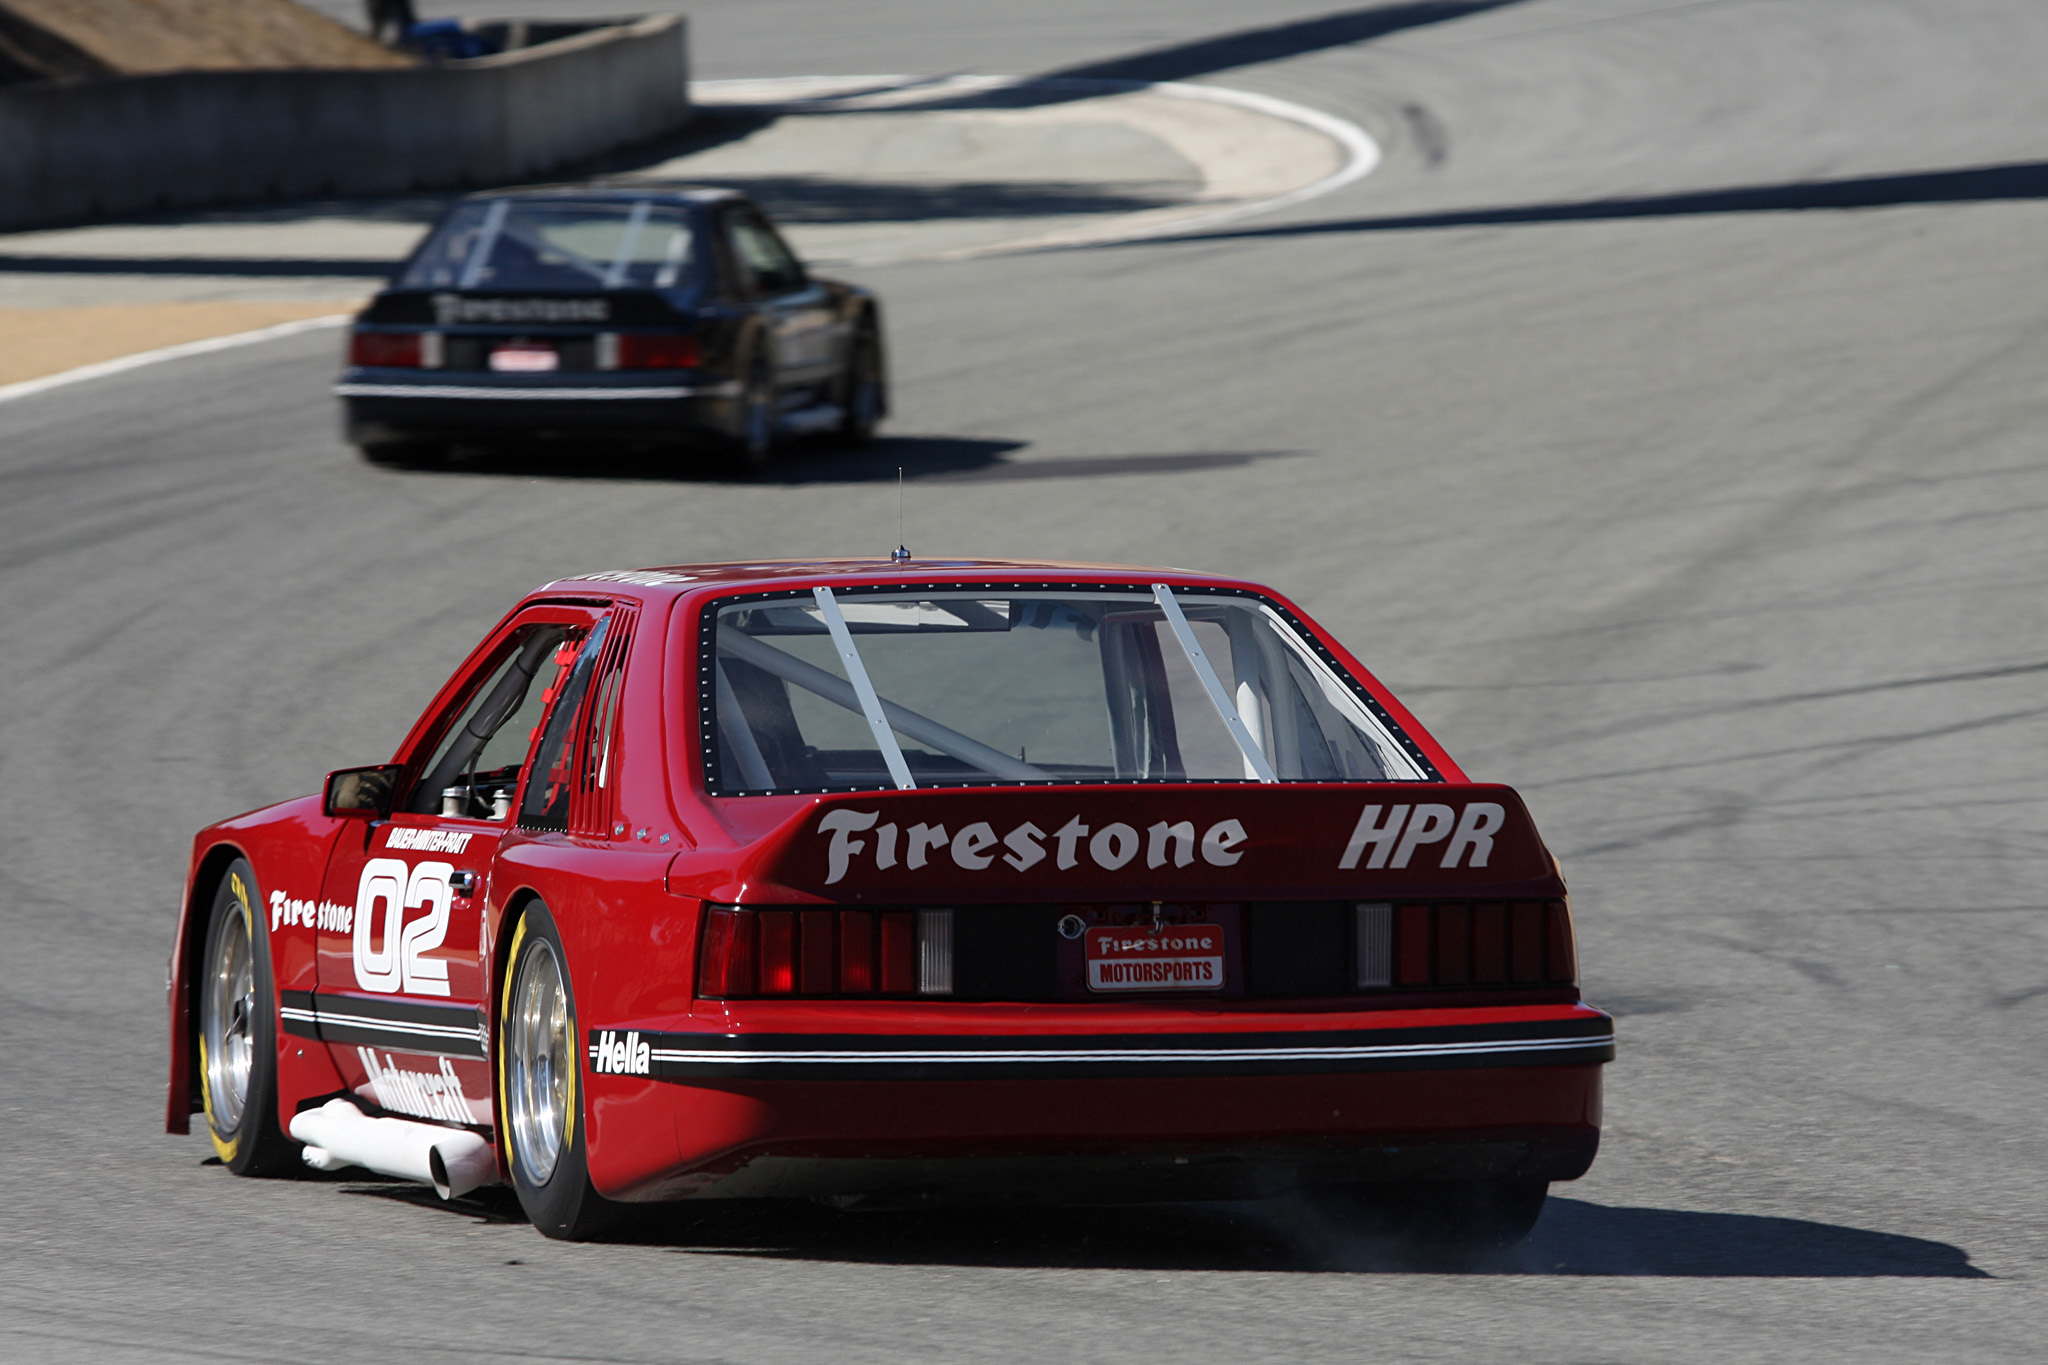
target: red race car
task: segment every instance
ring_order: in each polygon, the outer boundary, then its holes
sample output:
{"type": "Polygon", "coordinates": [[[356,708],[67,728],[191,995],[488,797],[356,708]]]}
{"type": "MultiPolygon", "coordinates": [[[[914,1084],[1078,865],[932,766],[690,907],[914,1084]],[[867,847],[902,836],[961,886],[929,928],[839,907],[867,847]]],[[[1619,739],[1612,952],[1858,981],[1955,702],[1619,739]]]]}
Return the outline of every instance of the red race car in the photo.
{"type": "Polygon", "coordinates": [[[1612,1018],[1580,1002],[1566,885],[1514,790],[1470,782],[1405,709],[1331,638],[1269,589],[1182,571],[1028,562],[924,562],[884,560],[687,566],[585,575],[536,590],[497,625],[437,695],[387,764],[332,773],[323,792],[213,825],[197,837],[170,966],[169,1131],[201,1112],[222,1162],[241,1174],[352,1166],[433,1183],[445,1197],[505,1181],[544,1234],[589,1237],[629,1203],[765,1195],[887,1207],[934,1199],[1113,1203],[1264,1196],[1294,1190],[1398,1213],[1453,1237],[1502,1245],[1527,1233],[1552,1182],[1581,1176],[1595,1155],[1612,1018]]]}

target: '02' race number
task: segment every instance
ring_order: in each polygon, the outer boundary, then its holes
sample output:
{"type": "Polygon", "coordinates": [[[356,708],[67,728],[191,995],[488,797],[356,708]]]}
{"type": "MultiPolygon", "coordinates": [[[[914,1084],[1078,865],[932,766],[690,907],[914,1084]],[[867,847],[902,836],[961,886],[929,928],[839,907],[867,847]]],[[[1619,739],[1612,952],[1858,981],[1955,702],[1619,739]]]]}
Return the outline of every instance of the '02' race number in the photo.
{"type": "Polygon", "coordinates": [[[353,964],[358,985],[370,992],[448,996],[447,962],[424,955],[442,945],[448,932],[453,895],[451,885],[453,865],[444,861],[425,861],[411,867],[399,859],[379,858],[367,862],[361,875],[353,925],[353,964]],[[407,911],[425,909],[427,916],[405,923],[407,911]]]}

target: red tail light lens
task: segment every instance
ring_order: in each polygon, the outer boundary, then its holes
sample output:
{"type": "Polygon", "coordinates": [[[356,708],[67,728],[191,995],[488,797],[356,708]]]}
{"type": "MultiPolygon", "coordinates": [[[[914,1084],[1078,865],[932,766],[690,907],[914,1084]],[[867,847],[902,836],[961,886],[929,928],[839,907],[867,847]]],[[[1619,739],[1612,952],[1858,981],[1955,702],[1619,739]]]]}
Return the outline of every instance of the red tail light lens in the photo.
{"type": "Polygon", "coordinates": [[[1395,983],[1404,986],[1429,985],[1431,978],[1430,906],[1424,905],[1403,905],[1398,907],[1395,940],[1396,967],[1395,983]]]}
{"type": "Polygon", "coordinates": [[[1566,901],[1459,904],[1412,904],[1395,907],[1393,923],[1393,985],[1400,986],[1576,985],[1577,981],[1575,942],[1566,901]]]}
{"type": "Polygon", "coordinates": [[[708,905],[704,914],[698,972],[698,995],[722,999],[776,996],[946,995],[952,991],[951,911],[877,912],[861,910],[758,910],[708,905]]]}
{"type": "Polygon", "coordinates": [[[699,965],[699,995],[720,998],[753,995],[755,987],[754,927],[751,915],[745,911],[724,907],[709,907],[705,919],[699,965]]]}
{"type": "Polygon", "coordinates": [[[758,951],[759,973],[758,988],[761,995],[785,995],[794,993],[796,986],[796,913],[791,911],[758,911],[759,941],[758,951]]]}
{"type": "Polygon", "coordinates": [[[1506,949],[1506,906],[1499,903],[1479,903],[1472,907],[1471,936],[1472,979],[1475,984],[1496,984],[1504,982],[1507,976],[1506,949]]]}
{"type": "Polygon", "coordinates": [[[839,991],[845,994],[872,994],[876,988],[874,964],[874,914],[863,911],[846,911],[839,914],[839,991]]]}
{"type": "Polygon", "coordinates": [[[702,364],[701,348],[697,337],[689,335],[652,335],[620,334],[618,340],[618,368],[627,370],[696,368],[702,364]]]}
{"type": "Polygon", "coordinates": [[[887,994],[907,994],[913,992],[917,985],[914,914],[906,912],[888,912],[879,916],[881,923],[881,950],[880,957],[881,991],[887,994]]]}
{"type": "Polygon", "coordinates": [[[351,334],[349,361],[351,365],[369,367],[420,367],[424,361],[421,333],[358,331],[351,334]]]}
{"type": "Polygon", "coordinates": [[[1435,964],[1436,983],[1443,985],[1463,985],[1469,981],[1469,923],[1467,907],[1460,905],[1439,906],[1435,910],[1436,945],[1435,964]]]}
{"type": "Polygon", "coordinates": [[[836,956],[834,950],[834,921],[837,915],[830,910],[800,912],[799,992],[806,995],[832,995],[836,988],[836,956]]]}
{"type": "Polygon", "coordinates": [[[1577,980],[1575,941],[1567,905],[1563,902],[1551,901],[1544,906],[1546,981],[1562,984],[1575,984],[1577,980]]]}

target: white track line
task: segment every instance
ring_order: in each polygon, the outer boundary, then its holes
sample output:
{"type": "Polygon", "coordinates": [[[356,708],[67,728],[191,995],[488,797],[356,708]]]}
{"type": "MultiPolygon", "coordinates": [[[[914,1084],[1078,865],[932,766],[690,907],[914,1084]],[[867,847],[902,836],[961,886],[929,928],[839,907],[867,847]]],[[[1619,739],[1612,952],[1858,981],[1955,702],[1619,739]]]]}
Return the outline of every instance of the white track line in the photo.
{"type": "Polygon", "coordinates": [[[163,362],[269,341],[310,331],[343,326],[353,315],[344,313],[297,320],[249,331],[167,346],[0,387],[0,404],[68,385],[88,381],[163,362]]]}

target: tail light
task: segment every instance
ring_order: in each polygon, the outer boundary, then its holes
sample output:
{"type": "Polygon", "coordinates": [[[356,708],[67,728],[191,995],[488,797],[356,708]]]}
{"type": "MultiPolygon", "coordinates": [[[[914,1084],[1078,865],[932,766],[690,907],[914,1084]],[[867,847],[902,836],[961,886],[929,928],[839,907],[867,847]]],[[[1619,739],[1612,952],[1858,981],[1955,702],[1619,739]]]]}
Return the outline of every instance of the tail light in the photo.
{"type": "Polygon", "coordinates": [[[424,362],[423,334],[416,332],[386,332],[359,330],[350,335],[349,362],[352,366],[374,367],[421,367],[424,362]]]}
{"type": "Polygon", "coordinates": [[[702,362],[701,346],[697,336],[682,334],[601,333],[597,351],[599,368],[629,370],[689,369],[699,367],[702,362]]]}
{"type": "Polygon", "coordinates": [[[1448,986],[1577,985],[1575,943],[1567,904],[1562,901],[1357,905],[1358,988],[1448,986]],[[1383,948],[1379,935],[1392,939],[1383,948]]]}
{"type": "Polygon", "coordinates": [[[752,916],[747,912],[732,908],[712,906],[707,908],[704,923],[699,975],[699,994],[714,997],[752,994],[756,983],[755,936],[752,916]]]}
{"type": "Polygon", "coordinates": [[[795,910],[708,906],[704,917],[698,976],[698,995],[713,998],[913,996],[951,995],[953,959],[951,910],[885,911],[815,909],[795,910]]]}

